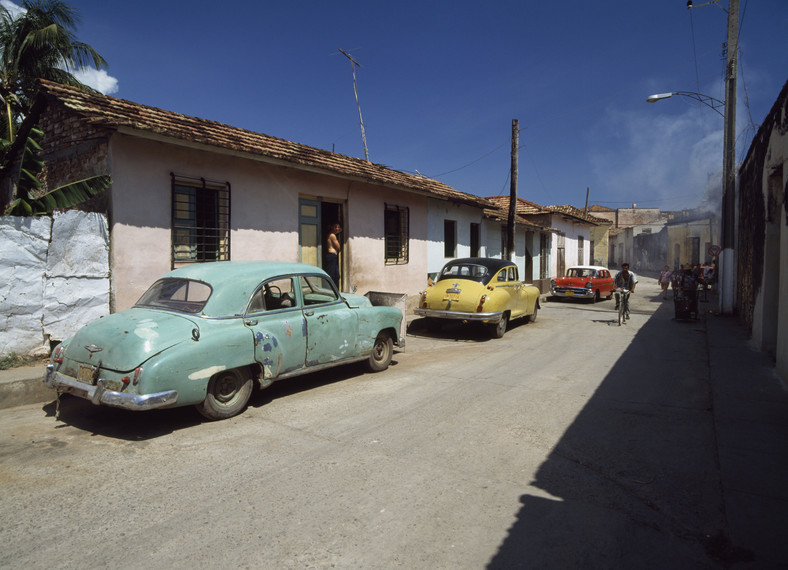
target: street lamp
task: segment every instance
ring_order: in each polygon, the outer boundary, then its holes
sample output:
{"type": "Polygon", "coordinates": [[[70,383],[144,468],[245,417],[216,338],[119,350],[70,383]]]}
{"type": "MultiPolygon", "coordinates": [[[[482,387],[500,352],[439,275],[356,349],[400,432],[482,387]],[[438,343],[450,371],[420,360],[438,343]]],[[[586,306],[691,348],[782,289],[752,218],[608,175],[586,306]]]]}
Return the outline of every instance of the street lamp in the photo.
{"type": "Polygon", "coordinates": [[[733,247],[734,243],[735,201],[735,138],[732,134],[735,130],[735,106],[732,111],[726,103],[717,99],[700,93],[683,91],[676,91],[651,95],[645,100],[651,104],[676,95],[691,98],[702,103],[720,114],[724,119],[723,180],[723,191],[721,215],[721,231],[722,251],[719,259],[718,280],[720,293],[719,304],[719,310],[721,314],[733,314],[734,301],[734,256],[733,247]]]}
{"type": "MultiPolygon", "coordinates": [[[[735,204],[736,168],[735,152],[737,65],[739,0],[729,0],[726,52],[726,95],[724,103],[711,97],[697,93],[680,91],[651,95],[646,100],[651,103],[676,95],[693,98],[710,107],[722,115],[724,120],[723,179],[723,190],[721,214],[721,233],[722,249],[720,257],[719,282],[720,297],[719,310],[721,314],[733,315],[735,294],[734,286],[735,204]],[[724,113],[719,110],[718,106],[724,106],[724,113]]],[[[690,0],[687,4],[688,9],[709,4],[718,5],[720,0],[713,0],[695,7],[690,0]]]]}
{"type": "Polygon", "coordinates": [[[673,91],[675,92],[661,93],[651,95],[645,100],[650,103],[655,103],[661,100],[669,98],[675,95],[693,99],[702,103],[714,110],[723,117],[725,116],[724,112],[720,109],[725,107],[725,103],[713,97],[694,92],[682,91],[673,91]]]}

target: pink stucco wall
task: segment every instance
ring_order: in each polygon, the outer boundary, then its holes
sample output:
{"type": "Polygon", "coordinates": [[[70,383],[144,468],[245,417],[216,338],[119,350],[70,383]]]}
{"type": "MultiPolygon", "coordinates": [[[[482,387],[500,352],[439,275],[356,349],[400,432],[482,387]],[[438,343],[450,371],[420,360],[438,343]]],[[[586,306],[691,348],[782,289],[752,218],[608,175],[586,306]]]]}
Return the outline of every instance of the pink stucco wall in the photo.
{"type": "Polygon", "coordinates": [[[171,269],[171,174],[229,182],[231,189],[231,260],[299,260],[298,220],[298,197],[315,198],[344,204],[345,221],[342,271],[346,289],[362,294],[370,290],[414,294],[422,288],[427,269],[426,198],[412,193],[295,169],[225,153],[115,133],[110,142],[109,162],[113,183],[110,200],[112,284],[112,307],[115,312],[130,307],[152,282],[171,269]],[[408,264],[385,266],[384,261],[384,210],[386,202],[410,208],[410,257],[408,264]]]}

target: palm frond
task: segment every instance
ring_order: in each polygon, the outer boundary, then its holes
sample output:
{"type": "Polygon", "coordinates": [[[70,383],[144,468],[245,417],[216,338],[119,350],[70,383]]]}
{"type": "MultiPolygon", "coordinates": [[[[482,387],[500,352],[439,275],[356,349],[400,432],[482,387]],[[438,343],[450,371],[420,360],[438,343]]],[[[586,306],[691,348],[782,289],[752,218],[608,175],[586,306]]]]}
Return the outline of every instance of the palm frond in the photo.
{"type": "Polygon", "coordinates": [[[18,199],[12,202],[5,215],[29,216],[33,215],[37,216],[50,214],[55,210],[64,210],[72,207],[106,191],[110,186],[112,182],[110,175],[99,175],[68,184],[57,188],[45,194],[38,198],[27,201],[23,199],[18,199]]]}

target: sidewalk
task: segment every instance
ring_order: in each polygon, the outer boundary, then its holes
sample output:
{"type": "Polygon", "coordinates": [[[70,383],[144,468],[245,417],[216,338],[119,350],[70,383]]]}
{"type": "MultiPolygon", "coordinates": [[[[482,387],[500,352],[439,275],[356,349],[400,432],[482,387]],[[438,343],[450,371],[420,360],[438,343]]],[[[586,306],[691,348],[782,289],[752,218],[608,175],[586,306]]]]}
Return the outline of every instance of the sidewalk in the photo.
{"type": "MultiPolygon", "coordinates": [[[[779,379],[768,355],[751,348],[746,334],[736,318],[706,314],[709,367],[719,464],[729,533],[732,544],[746,547],[754,555],[753,568],[788,568],[788,544],[785,539],[788,526],[788,387],[779,379]]],[[[746,562],[748,553],[729,551],[731,562],[746,562]]]]}
{"type": "Polygon", "coordinates": [[[0,410],[23,405],[48,402],[54,399],[54,391],[46,387],[43,382],[45,371],[45,364],[34,366],[29,366],[0,370],[0,410]]]}

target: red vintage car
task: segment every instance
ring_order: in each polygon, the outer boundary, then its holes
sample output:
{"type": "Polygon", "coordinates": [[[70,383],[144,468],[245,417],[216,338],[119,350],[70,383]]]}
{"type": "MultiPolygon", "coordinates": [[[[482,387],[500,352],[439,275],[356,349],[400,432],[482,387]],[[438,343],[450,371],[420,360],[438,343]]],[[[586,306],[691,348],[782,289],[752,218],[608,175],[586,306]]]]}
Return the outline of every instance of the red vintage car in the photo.
{"type": "Polygon", "coordinates": [[[615,280],[607,268],[599,266],[573,266],[568,269],[565,277],[558,277],[551,280],[551,292],[553,297],[573,297],[585,299],[589,299],[594,303],[598,301],[603,297],[610,299],[615,291],[615,280]]]}

